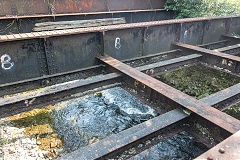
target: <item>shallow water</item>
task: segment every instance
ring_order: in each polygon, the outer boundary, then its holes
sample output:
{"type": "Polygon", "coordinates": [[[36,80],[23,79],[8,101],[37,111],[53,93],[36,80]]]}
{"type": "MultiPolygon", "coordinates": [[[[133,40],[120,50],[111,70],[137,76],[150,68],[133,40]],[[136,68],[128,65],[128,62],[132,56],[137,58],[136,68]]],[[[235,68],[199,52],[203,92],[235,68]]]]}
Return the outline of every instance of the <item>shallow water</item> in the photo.
{"type": "Polygon", "coordinates": [[[159,143],[150,149],[139,154],[134,157],[130,158],[130,160],[188,160],[193,159],[200,155],[209,149],[206,146],[199,142],[194,138],[190,136],[187,132],[182,132],[178,134],[165,141],[159,143]]]}
{"type": "Polygon", "coordinates": [[[55,118],[55,121],[52,126],[63,140],[63,146],[69,153],[81,147],[98,140],[108,136],[114,133],[117,133],[133,126],[142,122],[150,119],[158,115],[157,112],[152,109],[133,96],[123,89],[119,87],[114,88],[105,90],[98,93],[94,96],[85,96],[81,98],[60,103],[55,105],[58,109],[54,110],[53,114],[55,118]]]}

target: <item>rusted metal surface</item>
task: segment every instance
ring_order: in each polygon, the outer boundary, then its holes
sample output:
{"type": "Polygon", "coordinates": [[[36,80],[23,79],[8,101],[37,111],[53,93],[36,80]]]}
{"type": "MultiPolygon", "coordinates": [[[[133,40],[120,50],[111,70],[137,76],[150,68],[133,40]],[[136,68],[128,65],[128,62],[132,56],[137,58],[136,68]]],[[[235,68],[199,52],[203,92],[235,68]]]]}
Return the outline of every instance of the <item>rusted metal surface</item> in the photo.
{"type": "Polygon", "coordinates": [[[140,71],[142,71],[152,69],[153,69],[165,66],[165,67],[169,65],[175,64],[176,63],[185,62],[189,60],[191,60],[191,62],[195,59],[197,59],[201,57],[203,55],[195,54],[191,54],[193,55],[184,56],[177,58],[172,59],[161,62],[151,64],[135,68],[140,71]]]}
{"type": "Polygon", "coordinates": [[[137,23],[151,21],[155,21],[171,19],[173,18],[173,14],[171,11],[169,12],[162,9],[156,9],[152,10],[139,10],[119,11],[103,12],[85,13],[81,13],[61,14],[34,16],[28,16],[6,17],[0,17],[0,34],[3,35],[12,34],[25,33],[29,33],[33,31],[34,26],[36,23],[49,22],[69,21],[82,20],[97,19],[110,18],[114,17],[118,18],[122,17],[125,18],[127,23],[137,23]]]}
{"type": "Polygon", "coordinates": [[[240,57],[227,54],[214,50],[211,50],[203,48],[200,47],[187,44],[179,43],[174,44],[179,47],[188,49],[200,52],[206,54],[208,54],[223,58],[224,58],[238,62],[240,62],[240,57]]]}
{"type": "Polygon", "coordinates": [[[53,1],[53,6],[52,13],[66,13],[83,12],[98,12],[107,11],[108,9],[107,5],[106,4],[106,0],[58,0],[54,2],[53,1]]]}
{"type": "MultiPolygon", "coordinates": [[[[76,80],[65,83],[63,83],[44,88],[44,89],[34,91],[30,93],[26,93],[18,95],[12,95],[8,97],[0,97],[0,106],[8,105],[26,100],[35,98],[52,94],[67,90],[74,88],[80,87],[86,85],[90,85],[94,83],[105,81],[121,77],[124,74],[118,73],[111,73],[104,75],[95,77],[92,79],[80,80],[76,80]]],[[[168,67],[173,68],[172,66],[179,63],[184,62],[184,64],[186,64],[196,60],[202,56],[200,55],[194,54],[189,56],[185,56],[178,58],[173,59],[148,65],[147,65],[140,67],[135,68],[140,71],[146,71],[150,70],[156,73],[158,69],[160,70],[159,68],[163,68],[161,70],[166,70],[168,67]]],[[[39,80],[39,78],[37,79],[32,79],[21,82],[5,85],[7,84],[0,86],[0,87],[19,84],[39,80]]],[[[52,78],[58,76],[60,76],[60,74],[54,74],[56,75],[40,77],[42,78],[40,79],[45,79],[52,78]]],[[[66,74],[72,74],[70,73],[63,73],[66,74]]],[[[74,71],[76,72],[80,72],[81,70],[79,71],[74,71]]]]}
{"type": "Polygon", "coordinates": [[[172,124],[177,122],[178,121],[182,120],[188,116],[180,110],[176,109],[159,116],[148,121],[142,123],[131,128],[121,132],[117,134],[112,135],[100,141],[88,146],[82,148],[68,155],[62,157],[57,160],[61,160],[70,159],[77,160],[79,159],[84,160],[97,159],[103,157],[103,156],[115,151],[129,144],[139,140],[172,124]]]}
{"type": "Polygon", "coordinates": [[[178,24],[191,22],[195,22],[209,20],[216,20],[220,19],[231,18],[232,17],[203,17],[199,18],[193,18],[179,19],[160,21],[146,22],[138,23],[124,24],[118,25],[114,25],[97,27],[93,27],[77,29],[72,29],[56,31],[46,31],[42,32],[26,33],[21,34],[5,35],[0,36],[0,42],[11,41],[28,39],[39,38],[45,38],[57,36],[71,35],[84,33],[95,32],[100,32],[114,30],[122,29],[137,28],[146,27],[163,25],[172,24],[178,24]]]}
{"type": "Polygon", "coordinates": [[[142,9],[149,9],[164,8],[165,1],[155,0],[128,0],[124,1],[114,0],[108,0],[109,11],[110,10],[114,10],[112,11],[121,10],[129,10],[133,9],[137,10],[142,9]]]}
{"type": "Polygon", "coordinates": [[[203,48],[200,47],[187,44],[179,43],[175,43],[175,45],[179,48],[183,49],[185,51],[193,51],[204,54],[202,61],[203,61],[209,64],[217,66],[221,68],[227,69],[228,70],[234,73],[239,74],[240,72],[240,57],[224,53],[215,50],[211,50],[203,48]]]}
{"type": "Polygon", "coordinates": [[[64,83],[55,85],[50,87],[48,87],[38,90],[23,94],[15,95],[7,97],[3,98],[5,97],[0,98],[0,106],[4,106],[5,105],[23,101],[26,100],[35,98],[52,94],[63,91],[68,90],[79,87],[91,84],[96,83],[100,81],[104,81],[118,77],[119,77],[119,74],[117,73],[113,73],[103,76],[94,77],[89,79],[83,80],[77,80],[64,83]]]}
{"type": "Polygon", "coordinates": [[[236,44],[236,45],[229,46],[217,49],[214,50],[221,52],[226,52],[226,51],[238,48],[240,48],[240,44],[236,44]]]}
{"type": "Polygon", "coordinates": [[[209,49],[213,50],[211,49],[216,49],[224,47],[227,45],[230,45],[231,43],[231,41],[229,40],[223,40],[215,42],[205,44],[199,45],[197,46],[204,48],[209,49]]]}
{"type": "Polygon", "coordinates": [[[20,15],[32,15],[41,14],[45,14],[49,13],[49,6],[48,1],[42,0],[18,0],[14,1],[6,0],[0,0],[0,16],[20,15]]]}
{"type": "Polygon", "coordinates": [[[111,57],[107,56],[103,57],[99,59],[101,60],[112,67],[118,70],[136,80],[145,85],[151,88],[161,94],[187,109],[197,114],[206,119],[230,132],[231,133],[236,133],[240,128],[240,121],[214,108],[209,106],[204,103],[199,101],[194,98],[183,93],[169,86],[164,83],[157,80],[121,62],[111,57]]]}
{"type": "Polygon", "coordinates": [[[226,34],[221,36],[223,37],[223,38],[231,40],[237,42],[235,43],[240,43],[240,37],[239,36],[235,36],[226,34]]]}
{"type": "MultiPolygon", "coordinates": [[[[120,60],[124,60],[132,58],[154,54],[171,50],[171,44],[179,40],[180,36],[186,32],[182,26],[188,25],[190,23],[195,26],[200,23],[204,24],[207,20],[209,24],[213,21],[221,21],[222,24],[232,17],[210,18],[206,17],[204,18],[160,21],[128,24],[86,28],[67,30],[52,31],[46,32],[38,32],[0,36],[0,42],[5,42],[0,44],[1,47],[0,56],[7,54],[11,57],[13,62],[19,65],[14,65],[12,69],[7,71],[0,71],[4,73],[5,78],[0,83],[8,83],[39,77],[58,73],[67,72],[79,69],[93,66],[97,64],[95,57],[101,54],[105,51],[109,55],[120,60]],[[13,69],[18,69],[18,66],[28,66],[33,64],[38,67],[36,71],[25,74],[17,75],[21,72],[13,69]],[[24,56],[28,52],[29,56],[24,56]],[[16,42],[9,42],[17,40],[16,42]]],[[[198,30],[195,27],[190,30],[194,33],[198,30]]],[[[189,40],[191,40],[192,34],[187,34],[189,40]]],[[[35,68],[31,67],[32,71],[35,68]]]]}
{"type": "Polygon", "coordinates": [[[220,103],[227,100],[228,99],[233,98],[238,95],[240,94],[240,84],[237,84],[235,85],[223,90],[211,95],[201,99],[202,102],[208,105],[212,106],[220,103]]]}
{"type": "Polygon", "coordinates": [[[1,0],[0,3],[0,16],[22,16],[42,14],[49,15],[54,14],[65,13],[76,13],[80,12],[84,13],[95,12],[106,12],[113,11],[134,10],[160,9],[164,8],[165,0],[129,0],[124,0],[120,1],[114,0],[108,1],[110,0],[47,0],[49,1],[41,0],[19,0],[15,1],[1,0]]]}
{"type": "Polygon", "coordinates": [[[235,44],[237,45],[233,45],[221,48],[215,50],[217,51],[229,54],[234,55],[236,55],[240,53],[240,44],[235,44]]]}
{"type": "Polygon", "coordinates": [[[233,135],[222,142],[205,153],[200,156],[195,159],[197,160],[232,160],[236,160],[240,159],[240,131],[239,131],[233,135]]]}

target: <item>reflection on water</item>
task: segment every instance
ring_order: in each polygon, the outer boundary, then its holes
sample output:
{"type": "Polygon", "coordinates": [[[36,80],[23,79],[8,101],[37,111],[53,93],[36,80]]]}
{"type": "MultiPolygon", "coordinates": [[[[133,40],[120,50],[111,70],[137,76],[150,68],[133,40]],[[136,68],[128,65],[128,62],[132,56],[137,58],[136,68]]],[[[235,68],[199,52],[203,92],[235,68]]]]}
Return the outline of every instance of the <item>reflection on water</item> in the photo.
{"type": "Polygon", "coordinates": [[[133,157],[129,160],[188,160],[193,159],[197,157],[209,149],[206,146],[199,142],[194,138],[190,136],[187,132],[182,132],[172,137],[166,141],[161,142],[156,145],[149,150],[143,152],[134,157],[133,157]]]}
{"type": "Polygon", "coordinates": [[[105,90],[95,94],[94,96],[85,96],[81,98],[72,100],[54,105],[58,108],[52,112],[55,118],[55,122],[51,125],[58,133],[61,138],[62,136],[64,149],[69,152],[73,151],[79,148],[79,147],[87,145],[112,134],[117,133],[133,126],[142,122],[150,119],[157,115],[157,112],[152,109],[133,96],[123,89],[119,87],[114,88],[105,90]]]}

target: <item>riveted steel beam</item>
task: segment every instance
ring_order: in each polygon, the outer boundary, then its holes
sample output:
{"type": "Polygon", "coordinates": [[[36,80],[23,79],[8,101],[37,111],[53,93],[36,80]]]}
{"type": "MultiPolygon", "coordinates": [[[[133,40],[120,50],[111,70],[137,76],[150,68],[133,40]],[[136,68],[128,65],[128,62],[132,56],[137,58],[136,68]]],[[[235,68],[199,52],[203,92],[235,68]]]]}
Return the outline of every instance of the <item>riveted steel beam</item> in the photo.
{"type": "Polygon", "coordinates": [[[211,50],[203,48],[200,47],[187,44],[179,43],[175,43],[174,45],[178,47],[180,49],[192,53],[190,52],[195,52],[200,53],[204,55],[202,59],[204,61],[208,63],[209,64],[215,65],[229,70],[235,73],[239,74],[240,72],[240,57],[224,53],[215,50],[211,50]]]}
{"type": "Polygon", "coordinates": [[[154,118],[121,132],[117,134],[112,135],[100,141],[82,148],[74,152],[60,158],[57,160],[61,160],[70,159],[75,160],[79,159],[84,160],[96,159],[100,158],[125,146],[141,139],[170,125],[177,122],[182,120],[187,117],[188,117],[188,115],[178,109],[176,109],[171,111],[154,118]]]}
{"type": "Polygon", "coordinates": [[[111,57],[107,56],[103,57],[101,57],[100,60],[123,73],[128,76],[134,79],[147,86],[156,91],[160,94],[175,102],[177,104],[195,113],[213,123],[226,130],[231,133],[236,133],[239,129],[240,131],[240,121],[214,108],[194,98],[183,93],[176,89],[171,87],[164,83],[159,81],[158,80],[147,75],[125,64],[111,57]]]}
{"type": "Polygon", "coordinates": [[[196,160],[204,160],[202,159],[211,160],[215,160],[219,159],[224,160],[235,160],[240,159],[240,131],[239,131],[233,135],[222,142],[205,153],[196,158],[196,160]]]}

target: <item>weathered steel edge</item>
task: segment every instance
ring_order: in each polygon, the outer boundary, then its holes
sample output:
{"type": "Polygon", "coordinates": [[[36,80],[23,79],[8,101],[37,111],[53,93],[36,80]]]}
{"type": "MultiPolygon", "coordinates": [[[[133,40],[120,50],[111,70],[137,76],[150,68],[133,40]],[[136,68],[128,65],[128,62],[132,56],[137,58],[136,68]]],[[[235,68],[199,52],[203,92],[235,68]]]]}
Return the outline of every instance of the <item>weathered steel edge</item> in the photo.
{"type": "Polygon", "coordinates": [[[220,103],[239,94],[240,94],[240,83],[235,85],[218,92],[214,94],[213,94],[201,99],[200,101],[201,101],[206,104],[212,106],[220,103]]]}
{"type": "MultiPolygon", "coordinates": [[[[93,69],[99,67],[103,67],[103,65],[101,63],[100,65],[94,66],[89,67],[75,70],[66,72],[60,73],[49,75],[45,75],[43,76],[30,79],[23,80],[9,83],[1,84],[0,83],[0,88],[4,87],[11,86],[19,84],[41,80],[47,79],[55,77],[63,76],[65,75],[77,73],[86,70],[93,69]]],[[[170,54],[181,50],[170,50],[170,51],[158,53],[144,56],[132,58],[130,59],[124,60],[121,62],[127,63],[131,61],[133,61],[148,58],[158,56],[165,54],[170,54]]],[[[219,43],[228,42],[227,40],[223,40],[221,41],[200,45],[199,46],[203,47],[207,46],[218,45],[219,43]]]]}
{"type": "Polygon", "coordinates": [[[218,159],[225,160],[235,160],[240,159],[240,151],[239,153],[240,147],[240,131],[238,131],[238,132],[234,134],[228,138],[223,141],[219,144],[208,151],[204,153],[195,159],[197,160],[201,160],[205,159],[212,160],[218,159]]]}
{"type": "Polygon", "coordinates": [[[180,105],[189,110],[195,113],[213,123],[231,133],[236,133],[239,129],[240,131],[240,121],[206,104],[192,97],[181,92],[176,89],[171,87],[164,83],[155,79],[119,61],[111,57],[107,56],[103,57],[99,59],[101,60],[110,66],[116,69],[130,77],[151,88],[159,93],[164,96],[180,105]]]}
{"type": "MultiPolygon", "coordinates": [[[[75,70],[67,72],[60,73],[49,75],[45,75],[40,77],[24,80],[10,83],[0,84],[0,88],[3,87],[4,87],[20,84],[30,82],[52,78],[60,76],[64,76],[65,75],[77,73],[83,71],[89,70],[91,69],[95,69],[99,67],[104,67],[104,65],[100,64],[98,65],[89,67],[75,70]]],[[[148,58],[160,56],[164,54],[171,54],[179,50],[170,50],[172,51],[163,52],[150,55],[145,56],[137,57],[131,59],[123,60],[122,62],[126,63],[137,60],[148,58]]]]}
{"type": "Polygon", "coordinates": [[[191,51],[203,54],[204,55],[202,59],[202,61],[208,63],[208,64],[216,66],[232,72],[233,73],[237,75],[239,75],[240,71],[240,57],[225,53],[217,51],[218,50],[211,50],[196,46],[182,43],[175,43],[175,46],[177,46],[177,48],[187,51],[191,51]]]}
{"type": "Polygon", "coordinates": [[[3,84],[0,84],[0,88],[9,86],[21,84],[31,82],[45,79],[52,78],[60,76],[68,75],[71,74],[83,71],[94,69],[101,67],[104,67],[104,65],[100,65],[102,64],[94,66],[93,66],[81,69],[71,71],[67,72],[60,73],[49,75],[45,75],[40,77],[24,80],[15,82],[3,84]]]}
{"type": "Polygon", "coordinates": [[[223,52],[234,49],[240,48],[240,44],[236,44],[236,45],[229,46],[221,48],[215,49],[215,51],[222,52],[223,52]]]}
{"type": "Polygon", "coordinates": [[[216,50],[211,50],[200,47],[187,44],[181,43],[175,43],[176,46],[183,48],[189,49],[203,53],[213,55],[215,56],[224,58],[235,61],[240,63],[240,57],[224,53],[220,52],[216,50]]]}
{"type": "Polygon", "coordinates": [[[125,29],[136,28],[149,27],[162,25],[173,24],[178,24],[191,22],[216,20],[221,19],[225,19],[240,18],[240,16],[226,16],[222,17],[208,17],[192,18],[180,19],[168,20],[158,21],[148,22],[134,23],[128,24],[114,25],[97,27],[93,27],[76,29],[59,30],[55,31],[34,32],[30,33],[24,33],[8,35],[1,35],[0,38],[0,42],[14,41],[21,40],[29,39],[42,38],[47,38],[60,36],[77,34],[95,32],[101,32],[114,30],[125,29]]]}
{"type": "Polygon", "coordinates": [[[235,40],[240,40],[240,37],[226,34],[225,35],[221,35],[225,38],[235,40]]]}
{"type": "MultiPolygon", "coordinates": [[[[104,53],[104,52],[113,57],[121,60],[158,53],[171,50],[171,44],[178,41],[197,45],[199,44],[208,43],[220,40],[221,35],[218,32],[225,33],[236,32],[239,30],[238,25],[240,17],[236,18],[233,18],[208,21],[208,20],[195,22],[179,23],[172,23],[166,24],[166,21],[158,22],[160,23],[165,22],[164,25],[157,25],[154,27],[147,27],[127,29],[119,29],[119,25],[111,31],[106,31],[86,32],[86,34],[76,34],[74,35],[70,33],[59,37],[53,37],[43,34],[47,37],[40,39],[34,39],[30,37],[31,33],[26,34],[22,34],[30,40],[0,43],[1,47],[0,55],[8,54],[12,59],[14,66],[9,70],[0,69],[0,74],[4,75],[7,78],[1,79],[0,78],[1,84],[14,82],[32,78],[40,77],[43,75],[48,75],[75,70],[81,68],[89,67],[98,64],[95,58],[97,56],[104,53]],[[117,49],[114,42],[120,38],[121,44],[121,48],[117,49]],[[20,71],[26,68],[30,68],[25,73],[19,75],[20,71]],[[183,35],[188,31],[187,37],[183,35]],[[190,34],[191,32],[195,34],[190,34]]],[[[138,23],[137,25],[140,26],[145,23],[138,23]]],[[[32,33],[33,34],[41,34],[41,32],[32,33]]],[[[7,35],[11,38],[14,35],[7,35]]],[[[60,33],[65,31],[56,31],[60,33]]]]}
{"type": "MultiPolygon", "coordinates": [[[[240,84],[236,84],[236,85],[230,87],[216,93],[199,100],[211,106],[216,105],[227,100],[232,98],[240,94],[240,84]]],[[[145,71],[151,69],[156,69],[159,67],[165,67],[169,65],[172,65],[177,64],[181,62],[186,62],[189,60],[197,59],[201,57],[199,56],[194,54],[194,55],[185,56],[168,60],[153,64],[147,65],[140,67],[135,68],[141,71],[145,71]]],[[[14,103],[33,98],[35,98],[46,95],[46,93],[48,94],[52,94],[51,90],[51,86],[47,88],[46,88],[42,94],[39,93],[39,91],[34,91],[34,93],[27,93],[20,95],[16,95],[12,97],[6,98],[0,98],[2,100],[0,104],[0,106],[1,106],[14,103]],[[7,101],[6,104],[2,102],[7,101]]],[[[76,81],[73,81],[69,82],[69,83],[65,83],[65,85],[68,85],[69,88],[77,87],[81,87],[83,85],[90,85],[94,83],[100,82],[113,79],[118,78],[122,76],[122,74],[118,73],[114,73],[116,74],[108,74],[103,76],[97,77],[95,78],[99,78],[97,82],[91,79],[83,80],[82,81],[82,83],[77,84],[79,85],[75,85],[74,84],[76,84],[76,81]],[[88,83],[84,83],[83,81],[85,81],[88,83]],[[71,82],[73,86],[70,86],[71,82]]],[[[63,84],[58,85],[59,87],[60,85],[59,90],[52,92],[54,93],[60,92],[65,90],[66,89],[63,84]]],[[[52,86],[53,88],[56,88],[56,86],[52,86]]]]}
{"type": "MultiPolygon", "coordinates": [[[[109,153],[119,149],[133,142],[132,140],[130,141],[124,141],[127,143],[121,143],[121,145],[118,145],[119,142],[122,142],[123,140],[121,137],[120,135],[124,133],[125,132],[122,132],[113,137],[109,137],[101,141],[96,143],[80,149],[61,158],[59,158],[59,160],[64,159],[95,159],[100,158],[105,155],[109,153]],[[109,145],[111,146],[106,146],[105,148],[106,141],[107,143],[109,138],[109,145]],[[115,148],[110,150],[109,149],[109,148],[115,148]],[[117,141],[118,143],[116,143],[117,141]]],[[[138,126],[134,126],[137,127],[140,131],[143,129],[138,126]]],[[[134,128],[130,128],[129,130],[134,130],[134,128]]],[[[175,113],[176,115],[177,117],[179,113],[175,113]]],[[[159,121],[156,123],[160,123],[163,121],[159,121]]],[[[138,139],[134,139],[134,141],[137,141],[138,139]]],[[[173,119],[168,117],[168,119],[173,119]]],[[[125,134],[128,136],[129,136],[129,134],[125,134]]],[[[132,137],[135,135],[131,135],[132,137]]],[[[215,105],[214,103],[211,104],[215,105]]],[[[215,102],[218,103],[218,101],[215,102]]],[[[151,134],[150,131],[149,134],[151,134]]],[[[141,137],[138,138],[140,139],[141,137]]],[[[158,124],[157,126],[159,126],[158,124]]],[[[146,135],[148,135],[147,133],[146,135]]],[[[175,116],[174,117],[175,119],[175,116]]]]}
{"type": "Polygon", "coordinates": [[[88,160],[100,158],[105,155],[106,155],[110,152],[112,152],[121,148],[142,138],[160,130],[187,117],[188,117],[188,115],[178,109],[176,109],[171,111],[154,118],[121,132],[117,134],[112,135],[102,140],[91,145],[89,145],[69,154],[57,159],[60,160],[71,159],[76,160],[74,159],[88,160]]]}
{"type": "MultiPolygon", "coordinates": [[[[90,79],[78,80],[76,80],[59,84],[44,88],[45,89],[38,90],[31,92],[22,94],[18,94],[10,96],[11,97],[0,97],[0,106],[2,106],[30,99],[52,94],[66,90],[87,85],[112,79],[122,76],[122,74],[120,73],[111,73],[106,75],[94,77],[90,79]]],[[[162,67],[179,63],[183,62],[187,62],[201,57],[201,55],[193,54],[194,55],[185,56],[168,60],[152,64],[137,68],[140,71],[145,71],[150,69],[162,67]]]]}
{"type": "Polygon", "coordinates": [[[101,12],[114,11],[125,10],[148,9],[157,9],[164,8],[165,0],[141,0],[139,4],[139,0],[120,0],[122,1],[114,0],[110,0],[112,1],[106,0],[51,0],[25,0],[11,1],[1,0],[0,3],[0,15],[4,16],[7,15],[27,15],[46,14],[65,13],[88,12],[101,12]]]}
{"type": "Polygon", "coordinates": [[[202,57],[202,55],[198,54],[191,54],[193,55],[184,56],[177,58],[172,59],[165,61],[151,64],[135,68],[138,69],[136,70],[142,71],[151,69],[159,67],[167,66],[168,65],[177,63],[182,62],[189,60],[191,60],[202,57]]]}
{"type": "Polygon", "coordinates": [[[133,10],[117,11],[100,12],[92,12],[76,13],[60,14],[46,14],[34,15],[18,16],[4,16],[0,17],[0,20],[9,19],[17,19],[34,18],[40,18],[51,17],[55,18],[53,17],[71,16],[87,15],[102,14],[107,14],[124,13],[128,13],[145,12],[150,12],[155,11],[153,12],[160,11],[167,11],[164,9],[147,9],[145,10],[133,10]]]}
{"type": "Polygon", "coordinates": [[[44,88],[45,89],[36,90],[28,93],[22,94],[18,94],[8,97],[1,97],[0,100],[0,106],[11,104],[29,99],[35,98],[39,97],[56,93],[63,91],[72,89],[74,88],[92,84],[99,82],[105,81],[111,79],[113,79],[120,76],[122,74],[116,73],[111,73],[103,76],[99,76],[88,79],[80,80],[76,80],[59,84],[44,88]]]}

